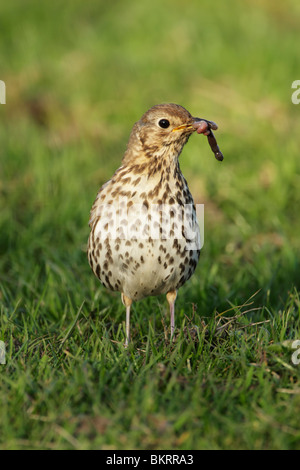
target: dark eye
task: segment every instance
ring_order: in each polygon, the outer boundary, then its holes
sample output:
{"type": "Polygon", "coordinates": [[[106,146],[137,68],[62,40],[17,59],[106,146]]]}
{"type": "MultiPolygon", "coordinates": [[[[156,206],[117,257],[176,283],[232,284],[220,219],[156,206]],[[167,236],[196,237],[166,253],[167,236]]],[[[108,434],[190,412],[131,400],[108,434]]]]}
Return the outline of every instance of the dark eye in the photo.
{"type": "Polygon", "coordinates": [[[158,124],[159,124],[160,127],[165,129],[169,127],[170,126],[170,122],[166,119],[161,119],[158,124]]]}

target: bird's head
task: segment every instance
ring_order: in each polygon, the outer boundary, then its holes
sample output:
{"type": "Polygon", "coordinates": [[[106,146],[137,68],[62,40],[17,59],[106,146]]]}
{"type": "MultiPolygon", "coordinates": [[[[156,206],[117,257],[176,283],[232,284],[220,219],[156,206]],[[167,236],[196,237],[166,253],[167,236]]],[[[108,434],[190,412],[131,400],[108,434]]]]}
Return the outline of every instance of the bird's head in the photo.
{"type": "Polygon", "coordinates": [[[200,118],[193,117],[186,109],[179,105],[175,104],[160,104],[149,109],[134,126],[132,130],[125,155],[124,154],[123,164],[138,163],[145,163],[149,162],[154,158],[177,158],[181,152],[184,146],[193,132],[202,133],[207,136],[211,133],[210,129],[217,129],[217,125],[211,121],[204,120],[200,118]]]}

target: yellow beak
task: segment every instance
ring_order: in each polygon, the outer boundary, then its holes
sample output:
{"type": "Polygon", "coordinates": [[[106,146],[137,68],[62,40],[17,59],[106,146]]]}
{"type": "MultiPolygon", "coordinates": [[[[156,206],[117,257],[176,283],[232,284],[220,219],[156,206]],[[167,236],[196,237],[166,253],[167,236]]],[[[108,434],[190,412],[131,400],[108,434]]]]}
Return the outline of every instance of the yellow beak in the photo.
{"type": "Polygon", "coordinates": [[[176,127],[172,130],[172,132],[177,131],[184,129],[189,129],[196,130],[194,129],[192,124],[186,124],[184,125],[183,125],[176,127]]]}

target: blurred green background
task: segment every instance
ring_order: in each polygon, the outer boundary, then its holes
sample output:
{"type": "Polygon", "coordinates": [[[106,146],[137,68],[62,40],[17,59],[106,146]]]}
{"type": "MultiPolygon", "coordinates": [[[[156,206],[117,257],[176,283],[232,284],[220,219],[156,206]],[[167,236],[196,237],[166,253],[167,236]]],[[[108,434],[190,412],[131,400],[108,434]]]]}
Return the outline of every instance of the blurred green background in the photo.
{"type": "MultiPolygon", "coordinates": [[[[243,298],[259,287],[266,293],[273,283],[287,289],[298,280],[296,251],[299,247],[299,145],[298,118],[300,107],[291,103],[291,83],[298,78],[299,52],[297,47],[300,7],[296,1],[271,3],[267,1],[244,2],[232,1],[212,5],[207,2],[154,1],[150,3],[133,1],[48,2],[44,4],[16,1],[1,6],[0,25],[1,78],[6,84],[7,105],[1,105],[1,177],[1,260],[3,273],[19,283],[34,256],[41,269],[48,256],[60,258],[59,252],[72,259],[79,246],[86,243],[90,207],[100,185],[109,178],[120,163],[132,125],[150,107],[161,102],[178,102],[192,113],[216,121],[220,127],[216,137],[226,158],[222,164],[215,161],[205,140],[193,137],[181,156],[181,165],[196,202],[205,204],[206,249],[208,266],[215,264],[210,252],[218,257],[218,268],[223,270],[220,279],[225,297],[238,284],[237,294],[243,298]],[[244,292],[234,278],[248,275],[244,292]],[[19,257],[13,270],[11,256],[19,257]]],[[[79,258],[78,272],[85,270],[85,259],[79,258]]]]}
{"type": "MultiPolygon", "coordinates": [[[[143,2],[137,0],[44,2],[16,0],[0,4],[0,79],[6,83],[6,105],[0,105],[0,302],[3,321],[0,339],[5,339],[10,331],[10,353],[14,353],[35,330],[36,335],[55,330],[62,317],[70,322],[84,299],[86,314],[94,308],[101,309],[112,306],[111,319],[124,320],[119,297],[106,292],[95,279],[87,263],[85,249],[89,232],[88,223],[90,208],[98,190],[120,164],[132,126],[149,107],[162,102],[175,102],[185,107],[194,115],[213,120],[220,126],[216,136],[225,158],[221,164],[215,160],[205,139],[193,135],[180,157],[181,167],[196,202],[205,204],[205,241],[203,254],[195,275],[179,292],[178,311],[190,311],[191,301],[198,305],[198,312],[205,316],[228,308],[228,302],[243,303],[257,291],[256,306],[279,312],[299,288],[299,251],[300,159],[299,106],[292,104],[292,81],[299,79],[299,37],[300,5],[299,1],[272,2],[265,0],[215,2],[191,0],[185,2],[174,0],[143,2]],[[14,314],[14,321],[4,320],[14,314]]],[[[136,312],[157,305],[152,299],[136,306],[136,312]]]]}

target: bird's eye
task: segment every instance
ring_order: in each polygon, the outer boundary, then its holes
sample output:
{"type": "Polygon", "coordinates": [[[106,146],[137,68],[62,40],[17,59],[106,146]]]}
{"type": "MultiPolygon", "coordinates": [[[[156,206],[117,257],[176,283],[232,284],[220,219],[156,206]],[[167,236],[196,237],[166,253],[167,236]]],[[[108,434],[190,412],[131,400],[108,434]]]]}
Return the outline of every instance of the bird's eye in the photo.
{"type": "Polygon", "coordinates": [[[161,119],[158,123],[160,127],[165,129],[169,127],[170,126],[170,122],[166,119],[161,119]]]}

